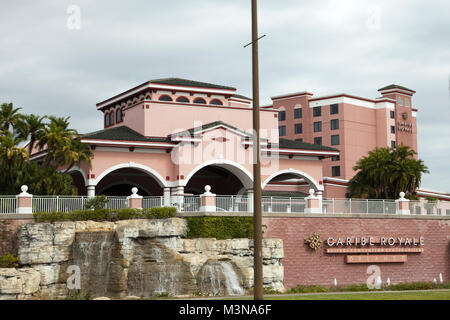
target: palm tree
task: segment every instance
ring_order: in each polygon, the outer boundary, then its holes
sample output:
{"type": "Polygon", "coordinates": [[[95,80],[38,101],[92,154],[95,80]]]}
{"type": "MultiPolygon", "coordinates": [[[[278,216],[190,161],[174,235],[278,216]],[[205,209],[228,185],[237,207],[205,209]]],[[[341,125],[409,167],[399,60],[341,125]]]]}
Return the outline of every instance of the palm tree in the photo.
{"type": "Polygon", "coordinates": [[[415,197],[416,190],[420,187],[422,173],[429,173],[428,169],[420,159],[414,159],[416,152],[407,146],[401,145],[395,148],[378,148],[369,152],[368,156],[364,157],[357,162],[353,169],[358,172],[349,182],[349,190],[346,196],[350,197],[384,199],[396,199],[401,191],[405,192],[410,197],[415,197]]]}
{"type": "Polygon", "coordinates": [[[21,165],[24,161],[28,159],[28,153],[24,148],[18,147],[18,144],[24,140],[20,137],[14,136],[11,132],[7,131],[2,135],[0,137],[0,165],[2,169],[2,173],[6,175],[9,183],[12,187],[15,183],[16,168],[21,165]]]}
{"type": "Polygon", "coordinates": [[[28,150],[30,156],[35,145],[35,143],[41,139],[44,133],[46,127],[44,121],[48,117],[44,116],[40,116],[32,114],[30,115],[25,115],[22,121],[19,122],[17,131],[18,131],[20,137],[25,139],[29,139],[28,150]]]}
{"type": "Polygon", "coordinates": [[[16,108],[15,110],[12,103],[2,103],[0,109],[0,124],[2,131],[9,131],[12,126],[14,129],[22,118],[22,114],[18,113],[21,108],[16,108]]]}
{"type": "Polygon", "coordinates": [[[74,165],[79,165],[83,162],[87,163],[91,168],[91,161],[93,154],[91,150],[90,145],[82,143],[81,140],[81,136],[77,136],[76,138],[71,140],[70,152],[66,152],[68,156],[65,157],[65,163],[67,166],[65,173],[67,173],[74,165]]]}
{"type": "Polygon", "coordinates": [[[69,123],[68,121],[70,117],[64,118],[50,117],[49,116],[50,122],[46,128],[45,128],[43,133],[37,144],[40,149],[47,149],[47,154],[46,158],[44,162],[45,166],[47,166],[54,162],[58,165],[62,165],[66,164],[66,159],[65,153],[69,152],[73,137],[77,135],[77,131],[69,128],[69,123]]]}

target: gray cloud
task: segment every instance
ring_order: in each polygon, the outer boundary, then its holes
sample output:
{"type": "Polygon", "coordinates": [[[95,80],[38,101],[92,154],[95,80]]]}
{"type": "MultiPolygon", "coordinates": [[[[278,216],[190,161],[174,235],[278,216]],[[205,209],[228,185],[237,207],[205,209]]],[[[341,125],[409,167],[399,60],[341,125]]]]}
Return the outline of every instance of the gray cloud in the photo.
{"type": "MultiPolygon", "coordinates": [[[[98,130],[102,125],[102,118],[95,108],[95,103],[150,79],[174,76],[234,86],[244,95],[251,95],[251,49],[242,47],[251,40],[250,1],[234,0],[224,1],[212,0],[121,1],[92,0],[50,1],[16,1],[0,2],[0,96],[2,101],[13,102],[28,112],[65,116],[70,115],[74,127],[83,132],[98,130]],[[68,30],[66,9],[71,3],[81,7],[81,30],[68,30]]],[[[270,103],[270,96],[296,91],[309,90],[318,95],[343,92],[369,97],[378,97],[377,89],[388,84],[395,83],[415,89],[414,105],[419,108],[419,154],[433,173],[424,177],[423,187],[449,191],[450,172],[447,167],[450,156],[450,103],[449,98],[450,44],[447,37],[450,26],[450,3],[446,1],[371,1],[361,0],[331,1],[259,0],[259,33],[268,35],[260,43],[261,102],[270,103]],[[374,9],[380,13],[378,28],[368,28],[367,22],[374,9]]]]}

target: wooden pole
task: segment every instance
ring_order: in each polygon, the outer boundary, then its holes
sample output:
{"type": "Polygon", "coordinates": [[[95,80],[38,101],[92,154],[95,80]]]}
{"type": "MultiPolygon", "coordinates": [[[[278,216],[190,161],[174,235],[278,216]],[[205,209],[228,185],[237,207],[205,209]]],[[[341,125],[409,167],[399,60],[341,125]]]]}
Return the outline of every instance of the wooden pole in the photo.
{"type": "Polygon", "coordinates": [[[262,245],[262,202],[260,154],[260,117],[259,94],[259,73],[258,50],[257,0],[252,0],[252,58],[253,80],[253,124],[254,138],[253,142],[254,158],[253,172],[254,180],[254,206],[253,204],[254,212],[254,300],[263,300],[263,280],[262,245]]]}

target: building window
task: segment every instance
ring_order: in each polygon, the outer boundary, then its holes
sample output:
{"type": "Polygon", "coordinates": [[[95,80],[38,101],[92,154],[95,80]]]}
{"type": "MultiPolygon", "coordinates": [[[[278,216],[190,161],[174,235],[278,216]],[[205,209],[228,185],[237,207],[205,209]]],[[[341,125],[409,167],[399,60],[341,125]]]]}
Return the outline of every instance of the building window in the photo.
{"type": "Polygon", "coordinates": [[[117,123],[122,122],[122,111],[119,107],[119,109],[117,109],[116,114],[116,121],[117,123]]]}
{"type": "Polygon", "coordinates": [[[337,156],[332,156],[331,160],[334,161],[340,161],[340,156],[339,155],[337,156]]]}
{"type": "Polygon", "coordinates": [[[189,100],[185,97],[180,97],[175,101],[179,102],[184,103],[189,103],[189,100]]]}
{"type": "Polygon", "coordinates": [[[105,127],[108,127],[110,124],[109,120],[110,122],[109,113],[106,113],[105,116],[105,127]]]}
{"type": "Polygon", "coordinates": [[[390,130],[392,134],[395,134],[395,126],[390,126],[390,130]]]}
{"type": "Polygon", "coordinates": [[[391,141],[391,148],[395,148],[396,146],[396,142],[395,141],[391,141]]]}
{"type": "Polygon", "coordinates": [[[332,176],[334,177],[339,176],[341,175],[340,170],[340,166],[333,166],[332,169],[332,176]]]}
{"type": "Polygon", "coordinates": [[[314,140],[314,144],[317,145],[322,145],[322,137],[315,137],[314,140]]]}
{"type": "Polygon", "coordinates": [[[313,110],[313,116],[316,117],[321,116],[321,106],[317,106],[319,107],[314,107],[313,110]]]}
{"type": "Polygon", "coordinates": [[[159,100],[160,101],[173,101],[171,97],[167,95],[164,95],[160,97],[159,100]]]}
{"type": "Polygon", "coordinates": [[[300,139],[295,139],[295,141],[302,142],[303,142],[303,138],[298,138],[300,139]]]}
{"type": "Polygon", "coordinates": [[[202,98],[196,98],[194,101],[195,104],[206,104],[206,101],[202,98]]]}
{"type": "Polygon", "coordinates": [[[401,105],[399,106],[403,105],[403,98],[402,97],[398,97],[398,105],[401,105]]]}
{"type": "Polygon", "coordinates": [[[313,126],[314,132],[321,132],[322,130],[322,122],[318,121],[320,122],[314,122],[313,126]]]}
{"type": "Polygon", "coordinates": [[[114,125],[114,112],[112,112],[109,114],[110,116],[109,124],[111,125],[114,125]]]}
{"type": "Polygon", "coordinates": [[[216,99],[213,100],[209,103],[212,105],[218,105],[222,106],[223,104],[220,100],[216,99]]]}
{"type": "Polygon", "coordinates": [[[294,109],[294,119],[298,119],[302,118],[302,108],[298,108],[294,109]]]}
{"type": "Polygon", "coordinates": [[[331,145],[339,145],[340,143],[339,135],[332,135],[331,138],[331,145]]]}
{"type": "Polygon", "coordinates": [[[279,129],[279,136],[286,136],[286,126],[280,126],[279,129]]]}
{"type": "Polygon", "coordinates": [[[450,209],[446,209],[446,215],[449,216],[450,216],[450,209]]]}
{"type": "Polygon", "coordinates": [[[331,120],[330,124],[331,128],[331,130],[338,130],[339,128],[339,119],[335,119],[331,120]]]}
{"type": "Polygon", "coordinates": [[[295,124],[295,129],[294,127],[295,131],[295,134],[301,134],[302,132],[302,123],[298,123],[300,124],[295,124]]]}
{"type": "Polygon", "coordinates": [[[390,117],[391,119],[395,119],[395,111],[390,111],[390,117]]]}
{"type": "Polygon", "coordinates": [[[279,121],[285,121],[286,119],[286,111],[279,111],[278,115],[279,121]]]}
{"type": "Polygon", "coordinates": [[[333,104],[331,105],[330,106],[330,114],[337,114],[339,113],[339,109],[338,104],[333,104]]]}

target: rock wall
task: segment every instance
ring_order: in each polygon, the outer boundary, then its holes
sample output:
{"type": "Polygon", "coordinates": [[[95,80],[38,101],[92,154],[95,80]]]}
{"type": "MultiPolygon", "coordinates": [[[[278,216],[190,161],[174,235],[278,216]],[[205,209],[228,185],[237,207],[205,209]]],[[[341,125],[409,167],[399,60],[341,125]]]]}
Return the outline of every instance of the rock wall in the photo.
{"type": "MultiPolygon", "coordinates": [[[[26,224],[21,227],[18,236],[18,256],[22,269],[0,269],[0,298],[9,299],[63,299],[77,291],[68,289],[67,283],[74,284],[73,266],[80,269],[80,294],[92,297],[106,296],[113,298],[123,298],[127,296],[149,297],[164,293],[175,295],[224,295],[241,294],[253,286],[253,241],[248,239],[217,240],[213,239],[185,239],[187,225],[185,219],[174,218],[163,220],[131,220],[115,222],[76,222],[34,223],[26,224]]],[[[263,245],[264,285],[283,292],[283,267],[280,262],[284,255],[282,239],[265,239],[263,245]]]]}

